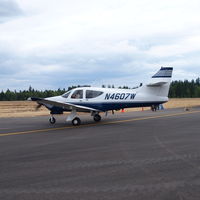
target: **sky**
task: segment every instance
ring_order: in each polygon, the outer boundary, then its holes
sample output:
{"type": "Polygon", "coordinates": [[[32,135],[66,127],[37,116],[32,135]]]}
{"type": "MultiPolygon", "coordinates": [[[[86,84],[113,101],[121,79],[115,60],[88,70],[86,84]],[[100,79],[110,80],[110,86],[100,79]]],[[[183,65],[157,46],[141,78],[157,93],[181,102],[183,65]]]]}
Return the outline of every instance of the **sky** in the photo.
{"type": "Polygon", "coordinates": [[[19,90],[28,89],[29,85],[38,90],[65,88],[72,85],[86,85],[101,86],[102,84],[120,86],[125,86],[133,87],[138,85],[139,83],[144,82],[163,66],[174,67],[173,80],[195,79],[200,76],[200,0],[194,0],[123,0],[23,0],[0,0],[0,90],[5,90],[8,88],[12,90],[19,90]]]}

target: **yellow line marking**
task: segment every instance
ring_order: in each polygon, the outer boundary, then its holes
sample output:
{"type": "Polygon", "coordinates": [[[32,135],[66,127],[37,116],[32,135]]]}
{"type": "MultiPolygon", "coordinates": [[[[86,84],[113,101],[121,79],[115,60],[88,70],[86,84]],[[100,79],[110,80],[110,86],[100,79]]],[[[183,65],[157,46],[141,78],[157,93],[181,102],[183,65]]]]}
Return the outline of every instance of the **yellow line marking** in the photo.
{"type": "Polygon", "coordinates": [[[69,126],[54,128],[40,129],[36,130],[24,131],[18,132],[4,133],[0,134],[0,138],[2,136],[19,135],[21,134],[36,133],[49,131],[62,130],[67,129],[71,129],[83,127],[90,127],[98,125],[105,125],[112,124],[123,123],[127,122],[138,121],[152,119],[162,118],[169,117],[185,115],[189,114],[200,113],[200,111],[193,111],[189,112],[184,112],[172,114],[160,115],[156,116],[152,116],[148,117],[138,118],[123,120],[114,121],[98,123],[99,124],[88,124],[77,126],[69,126]]]}

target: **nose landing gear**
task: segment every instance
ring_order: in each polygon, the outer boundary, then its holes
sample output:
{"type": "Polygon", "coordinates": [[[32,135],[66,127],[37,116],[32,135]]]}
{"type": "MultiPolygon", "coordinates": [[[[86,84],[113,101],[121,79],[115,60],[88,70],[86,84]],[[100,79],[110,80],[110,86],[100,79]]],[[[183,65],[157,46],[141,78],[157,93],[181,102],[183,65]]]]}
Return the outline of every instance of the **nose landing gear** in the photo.
{"type": "Polygon", "coordinates": [[[56,123],[56,119],[52,116],[49,118],[49,122],[52,124],[55,124],[56,123]]]}

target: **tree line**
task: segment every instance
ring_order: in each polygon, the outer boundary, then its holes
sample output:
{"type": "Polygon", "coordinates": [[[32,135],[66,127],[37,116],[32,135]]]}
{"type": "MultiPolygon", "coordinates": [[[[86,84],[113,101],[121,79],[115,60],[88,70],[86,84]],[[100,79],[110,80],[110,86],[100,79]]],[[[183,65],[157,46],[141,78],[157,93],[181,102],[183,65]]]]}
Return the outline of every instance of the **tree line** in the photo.
{"type": "Polygon", "coordinates": [[[196,98],[200,97],[200,78],[195,79],[197,80],[193,80],[189,81],[188,80],[180,81],[172,81],[170,88],[169,95],[170,98],[196,98]]]}
{"type": "MultiPolygon", "coordinates": [[[[4,92],[5,91],[1,91],[0,96],[0,101],[8,101],[25,100],[29,97],[39,97],[44,98],[54,96],[61,95],[70,90],[74,88],[80,87],[84,87],[79,85],[77,86],[71,86],[66,89],[65,88],[61,89],[60,88],[56,90],[46,90],[42,91],[40,90],[36,90],[30,86],[28,90],[12,91],[8,89],[4,92]]],[[[180,81],[172,81],[170,88],[169,95],[170,98],[200,98],[200,78],[195,79],[197,80],[193,80],[189,81],[188,80],[180,81]]],[[[116,88],[114,87],[116,86],[112,85],[105,86],[107,85],[102,85],[103,88],[107,87],[110,88],[116,88]]],[[[127,86],[120,87],[118,88],[129,89],[129,87],[127,86]]],[[[89,88],[89,85],[85,85],[83,86],[88,86],[89,88]]]]}

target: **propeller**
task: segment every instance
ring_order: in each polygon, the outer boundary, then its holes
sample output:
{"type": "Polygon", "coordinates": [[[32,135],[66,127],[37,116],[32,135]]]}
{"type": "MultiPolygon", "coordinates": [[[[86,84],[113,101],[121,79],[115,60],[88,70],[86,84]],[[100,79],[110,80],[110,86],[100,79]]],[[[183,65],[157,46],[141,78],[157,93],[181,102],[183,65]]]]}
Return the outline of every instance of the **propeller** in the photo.
{"type": "Polygon", "coordinates": [[[35,108],[35,109],[37,112],[42,105],[43,107],[43,105],[38,103],[38,104],[35,108]]]}

